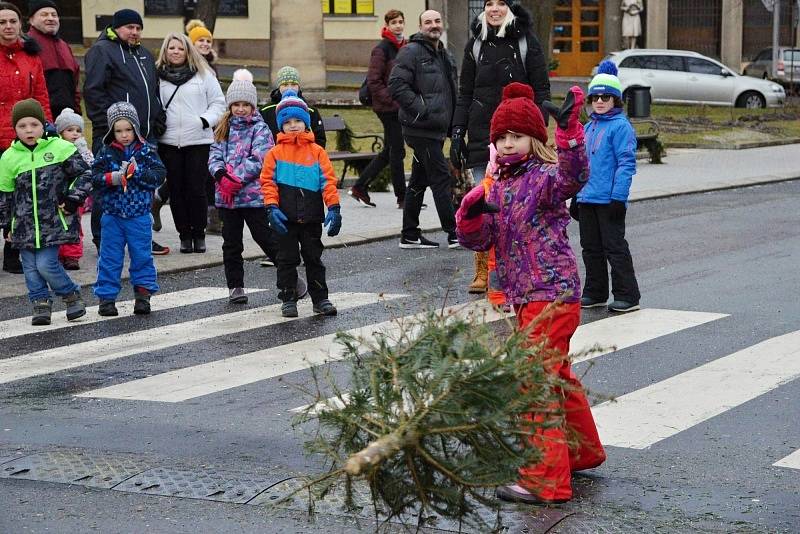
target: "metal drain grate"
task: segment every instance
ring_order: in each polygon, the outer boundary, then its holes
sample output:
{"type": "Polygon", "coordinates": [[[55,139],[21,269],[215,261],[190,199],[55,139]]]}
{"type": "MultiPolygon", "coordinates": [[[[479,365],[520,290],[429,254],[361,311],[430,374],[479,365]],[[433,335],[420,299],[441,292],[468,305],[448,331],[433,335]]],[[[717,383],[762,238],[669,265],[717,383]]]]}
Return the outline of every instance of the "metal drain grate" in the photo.
{"type": "Polygon", "coordinates": [[[10,478],[74,484],[90,487],[108,489],[150,467],[136,457],[120,455],[96,454],[90,452],[50,451],[23,456],[0,465],[0,478],[10,478]]]}
{"type": "Polygon", "coordinates": [[[280,478],[273,480],[251,476],[245,473],[219,472],[214,470],[200,471],[166,468],[154,468],[141,473],[136,476],[113,488],[115,490],[143,494],[200,499],[241,504],[248,502],[257,495],[277,482],[280,478]]]}

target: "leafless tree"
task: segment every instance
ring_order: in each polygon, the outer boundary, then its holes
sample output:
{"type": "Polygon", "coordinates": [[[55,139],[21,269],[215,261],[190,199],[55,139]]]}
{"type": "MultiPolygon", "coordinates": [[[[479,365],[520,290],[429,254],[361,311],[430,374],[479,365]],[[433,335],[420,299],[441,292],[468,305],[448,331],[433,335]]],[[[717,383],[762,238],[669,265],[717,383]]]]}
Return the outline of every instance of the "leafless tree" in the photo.
{"type": "Polygon", "coordinates": [[[213,34],[220,0],[197,0],[195,12],[195,17],[203,21],[208,29],[210,30],[213,34]]]}
{"type": "Polygon", "coordinates": [[[522,5],[526,7],[533,15],[533,29],[535,34],[542,44],[543,49],[546,61],[550,61],[552,50],[552,27],[554,7],[556,2],[555,0],[522,0],[522,5]]]}

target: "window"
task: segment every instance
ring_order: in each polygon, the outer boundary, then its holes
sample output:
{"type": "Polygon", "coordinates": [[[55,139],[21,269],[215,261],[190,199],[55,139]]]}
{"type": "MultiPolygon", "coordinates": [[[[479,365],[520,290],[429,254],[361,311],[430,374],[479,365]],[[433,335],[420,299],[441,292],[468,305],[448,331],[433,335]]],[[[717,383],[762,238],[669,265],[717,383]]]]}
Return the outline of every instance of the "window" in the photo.
{"type": "Polygon", "coordinates": [[[690,57],[686,59],[688,67],[688,71],[694,73],[714,75],[721,75],[722,69],[721,67],[709,61],[703,59],[690,57]]]}
{"type": "Polygon", "coordinates": [[[642,68],[642,58],[638,56],[629,57],[624,59],[619,66],[622,68],[635,68],[637,69],[642,68]]]}
{"type": "Polygon", "coordinates": [[[321,0],[323,14],[328,15],[356,15],[361,16],[368,15],[374,15],[374,0],[321,0]]]}
{"type": "Polygon", "coordinates": [[[783,57],[784,61],[791,62],[800,62],[800,49],[795,49],[793,50],[784,50],[783,57]]]}
{"type": "Polygon", "coordinates": [[[770,60],[772,55],[772,50],[770,49],[766,49],[761,52],[756,59],[758,61],[763,61],[770,60]]]}
{"type": "Polygon", "coordinates": [[[683,58],[679,56],[656,56],[656,67],[658,70],[679,71],[684,71],[686,70],[684,66],[683,58]]]}

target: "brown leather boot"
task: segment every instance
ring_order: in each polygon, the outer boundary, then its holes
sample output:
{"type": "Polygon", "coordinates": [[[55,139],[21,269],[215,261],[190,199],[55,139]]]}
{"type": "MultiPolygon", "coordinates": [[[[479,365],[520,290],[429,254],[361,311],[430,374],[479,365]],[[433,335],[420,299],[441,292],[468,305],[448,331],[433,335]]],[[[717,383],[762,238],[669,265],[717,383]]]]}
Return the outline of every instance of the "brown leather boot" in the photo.
{"type": "Polygon", "coordinates": [[[475,274],[472,282],[469,287],[469,293],[474,294],[481,294],[487,292],[488,280],[488,252],[477,252],[475,255],[475,274]]]}

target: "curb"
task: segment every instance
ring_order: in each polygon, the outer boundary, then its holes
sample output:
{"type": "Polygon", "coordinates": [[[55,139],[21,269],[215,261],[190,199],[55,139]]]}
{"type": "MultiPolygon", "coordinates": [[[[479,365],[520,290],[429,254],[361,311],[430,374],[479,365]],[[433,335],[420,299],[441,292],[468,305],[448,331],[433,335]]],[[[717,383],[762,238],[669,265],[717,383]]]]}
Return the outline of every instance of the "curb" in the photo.
{"type": "MultiPolygon", "coordinates": [[[[800,175],[792,177],[763,176],[754,181],[702,187],[696,190],[689,190],[649,194],[642,197],[628,199],[631,203],[697,194],[784,182],[800,180],[800,175]]],[[[399,230],[397,231],[378,231],[362,236],[339,241],[325,246],[326,249],[336,249],[367,244],[395,237],[399,239],[399,230]]],[[[220,266],[223,261],[212,261],[206,263],[164,270],[159,270],[159,273],[177,273],[220,266]]],[[[243,260],[253,260],[262,258],[264,254],[243,254],[243,260]]],[[[422,232],[433,232],[442,231],[441,226],[421,227],[422,232]]]]}
{"type": "Polygon", "coordinates": [[[737,143],[691,143],[677,142],[665,143],[665,148],[709,149],[722,150],[740,150],[745,149],[769,147],[800,143],[800,137],[793,137],[791,138],[779,139],[768,141],[747,142],[737,143]]]}

